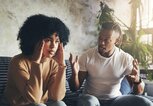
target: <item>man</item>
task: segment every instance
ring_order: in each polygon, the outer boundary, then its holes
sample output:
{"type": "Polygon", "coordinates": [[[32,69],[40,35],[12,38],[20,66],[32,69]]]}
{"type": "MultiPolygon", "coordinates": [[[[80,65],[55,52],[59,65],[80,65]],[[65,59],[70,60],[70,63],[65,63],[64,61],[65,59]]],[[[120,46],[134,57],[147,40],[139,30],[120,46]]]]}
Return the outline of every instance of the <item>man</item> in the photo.
{"type": "Polygon", "coordinates": [[[79,61],[77,56],[73,62],[73,57],[71,53],[70,57],[70,61],[73,67],[73,70],[72,75],[69,81],[71,90],[74,91],[78,89],[82,84],[84,80],[86,80],[83,94],[81,95],[78,104],[78,106],[121,106],[130,106],[128,105],[137,106],[153,106],[152,102],[147,99],[143,97],[130,95],[126,96],[122,96],[120,89],[122,79],[126,76],[129,78],[132,83],[132,84],[136,90],[133,90],[138,93],[142,93],[144,89],[141,83],[141,79],[139,74],[139,70],[138,63],[136,59],[133,59],[133,57],[116,46],[121,40],[121,30],[118,24],[113,22],[105,22],[107,23],[103,23],[99,34],[98,42],[98,46],[90,49],[80,56],[79,61]]]}

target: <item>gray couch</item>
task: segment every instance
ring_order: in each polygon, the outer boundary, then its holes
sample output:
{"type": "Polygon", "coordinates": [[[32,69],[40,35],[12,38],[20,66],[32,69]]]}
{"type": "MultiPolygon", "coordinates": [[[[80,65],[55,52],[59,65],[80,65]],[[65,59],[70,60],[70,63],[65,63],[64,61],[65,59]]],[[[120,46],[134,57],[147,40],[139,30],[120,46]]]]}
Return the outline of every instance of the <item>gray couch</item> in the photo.
{"type": "MultiPolygon", "coordinates": [[[[80,93],[81,93],[84,86],[83,84],[79,90],[75,92],[71,92],[69,88],[68,81],[69,77],[70,79],[71,71],[71,66],[68,60],[67,60],[65,61],[67,66],[66,73],[66,81],[67,79],[66,84],[66,95],[64,99],[63,100],[67,105],[68,106],[76,106],[78,97],[80,93]]],[[[7,78],[8,66],[11,59],[11,57],[0,57],[0,98],[1,100],[5,87],[7,82],[7,78]]],[[[124,83],[125,84],[122,84],[121,88],[121,92],[124,94],[126,94],[130,92],[128,91],[123,90],[128,88],[128,85],[124,83]]],[[[0,105],[1,106],[1,103],[0,105]]]]}

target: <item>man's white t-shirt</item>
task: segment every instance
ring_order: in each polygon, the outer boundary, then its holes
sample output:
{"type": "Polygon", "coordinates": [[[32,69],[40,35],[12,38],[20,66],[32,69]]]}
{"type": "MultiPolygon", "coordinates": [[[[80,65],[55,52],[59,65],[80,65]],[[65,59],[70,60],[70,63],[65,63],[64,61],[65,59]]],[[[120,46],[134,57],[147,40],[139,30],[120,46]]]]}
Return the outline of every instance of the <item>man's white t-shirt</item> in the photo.
{"type": "Polygon", "coordinates": [[[133,66],[132,61],[133,61],[133,57],[127,53],[126,53],[122,50],[116,47],[115,46],[115,50],[112,56],[108,58],[101,56],[98,51],[98,47],[94,47],[96,48],[93,48],[84,53],[79,59],[80,71],[87,71],[88,73],[85,85],[84,93],[86,94],[90,94],[95,96],[99,99],[106,100],[114,98],[121,95],[120,88],[122,79],[123,79],[125,75],[129,75],[132,71],[133,66]]]}

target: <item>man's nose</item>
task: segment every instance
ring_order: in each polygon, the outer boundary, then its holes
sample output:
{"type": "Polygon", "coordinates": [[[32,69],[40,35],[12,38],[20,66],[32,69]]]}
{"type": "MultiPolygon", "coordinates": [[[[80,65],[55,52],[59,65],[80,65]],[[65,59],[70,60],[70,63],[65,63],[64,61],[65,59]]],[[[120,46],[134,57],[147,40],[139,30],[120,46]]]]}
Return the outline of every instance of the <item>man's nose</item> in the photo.
{"type": "Polygon", "coordinates": [[[100,40],[102,41],[99,41],[100,45],[105,45],[105,41],[104,40],[100,40]]]}

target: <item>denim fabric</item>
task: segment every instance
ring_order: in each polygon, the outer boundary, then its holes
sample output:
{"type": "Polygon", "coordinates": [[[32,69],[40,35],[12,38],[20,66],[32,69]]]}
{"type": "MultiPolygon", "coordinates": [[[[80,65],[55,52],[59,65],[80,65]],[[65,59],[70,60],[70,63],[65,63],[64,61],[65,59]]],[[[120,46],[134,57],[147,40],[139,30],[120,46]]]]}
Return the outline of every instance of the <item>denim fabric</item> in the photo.
{"type": "Polygon", "coordinates": [[[121,87],[120,90],[122,94],[123,95],[130,94],[132,92],[132,88],[131,88],[127,79],[126,78],[125,76],[121,83],[121,87]]]}
{"type": "Polygon", "coordinates": [[[153,106],[153,104],[150,100],[146,98],[141,96],[131,95],[126,95],[120,96],[112,100],[99,100],[94,96],[86,94],[85,95],[81,95],[79,98],[77,106],[153,106]]]}
{"type": "Polygon", "coordinates": [[[153,106],[153,103],[148,99],[142,96],[134,95],[122,95],[124,96],[120,96],[116,98],[113,102],[111,106],[153,106]]]}
{"type": "Polygon", "coordinates": [[[77,106],[100,106],[100,103],[96,97],[88,94],[83,94],[79,96],[79,98],[77,106]]]}
{"type": "Polygon", "coordinates": [[[50,100],[45,104],[48,106],[66,106],[66,104],[62,101],[56,101],[50,100]]]}
{"type": "Polygon", "coordinates": [[[98,100],[95,96],[87,94],[84,94],[80,95],[77,106],[111,106],[111,103],[114,101],[112,100],[98,100]]]}
{"type": "MultiPolygon", "coordinates": [[[[66,106],[66,104],[62,101],[58,101],[48,100],[48,102],[44,104],[42,103],[37,104],[35,103],[24,105],[25,106],[66,106]]],[[[10,105],[4,95],[3,97],[0,101],[0,106],[10,106],[10,105]]],[[[23,105],[22,104],[22,106],[23,106],[23,105]]]]}
{"type": "Polygon", "coordinates": [[[38,104],[30,104],[27,106],[48,106],[42,103],[38,104]]]}
{"type": "Polygon", "coordinates": [[[49,100],[47,103],[43,104],[44,103],[36,104],[31,104],[27,106],[66,106],[66,104],[62,101],[57,101],[49,100]]]}

